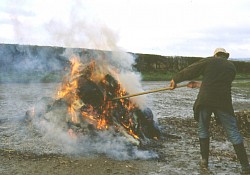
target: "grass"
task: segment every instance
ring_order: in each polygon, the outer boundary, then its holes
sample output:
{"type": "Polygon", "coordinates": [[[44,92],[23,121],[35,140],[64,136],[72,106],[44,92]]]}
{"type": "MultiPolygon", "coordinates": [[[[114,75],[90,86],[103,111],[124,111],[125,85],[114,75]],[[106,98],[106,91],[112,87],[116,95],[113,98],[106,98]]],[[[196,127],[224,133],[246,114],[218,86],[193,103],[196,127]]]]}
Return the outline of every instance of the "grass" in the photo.
{"type": "MultiPolygon", "coordinates": [[[[1,73],[0,76],[0,82],[5,82],[9,83],[13,82],[17,83],[22,82],[22,83],[31,82],[45,82],[43,83],[52,82],[57,82],[61,81],[62,76],[62,72],[60,71],[55,71],[53,72],[27,72],[19,73],[15,72],[7,73],[1,73]]],[[[156,71],[154,72],[143,72],[141,73],[143,82],[144,81],[170,81],[172,78],[176,73],[174,72],[168,72],[156,71]]],[[[250,80],[250,74],[248,74],[238,73],[236,76],[236,80],[250,80]]],[[[250,87],[249,83],[242,83],[240,86],[250,87]]],[[[201,78],[197,78],[197,80],[201,80],[201,78]]]]}
{"type": "Polygon", "coordinates": [[[250,73],[246,74],[248,73],[238,73],[237,72],[236,77],[235,79],[239,80],[240,79],[250,79],[250,73]]]}
{"type": "Polygon", "coordinates": [[[61,81],[61,76],[60,72],[52,72],[48,73],[44,72],[36,72],[32,71],[34,72],[9,72],[1,73],[0,76],[0,83],[24,83],[35,82],[33,83],[40,82],[46,83],[51,82],[57,82],[61,81]]]}
{"type": "MultiPolygon", "coordinates": [[[[172,78],[176,73],[174,72],[141,72],[142,76],[142,80],[145,81],[170,81],[172,78]]],[[[236,73],[236,78],[234,79],[239,80],[250,79],[250,74],[244,73],[238,73],[237,75],[236,73]]],[[[197,80],[199,80],[202,78],[197,78],[197,80]]]]}
{"type": "Polygon", "coordinates": [[[239,93],[243,93],[247,95],[249,98],[250,96],[250,79],[246,80],[237,80],[232,83],[232,87],[236,92],[239,91],[239,93]]]}
{"type": "Polygon", "coordinates": [[[234,81],[232,85],[233,87],[242,88],[246,88],[250,89],[250,81],[246,81],[242,80],[244,81],[234,81]]]}
{"type": "Polygon", "coordinates": [[[141,73],[142,75],[142,80],[145,81],[167,81],[171,80],[173,76],[176,73],[172,72],[143,72],[141,73]]]}

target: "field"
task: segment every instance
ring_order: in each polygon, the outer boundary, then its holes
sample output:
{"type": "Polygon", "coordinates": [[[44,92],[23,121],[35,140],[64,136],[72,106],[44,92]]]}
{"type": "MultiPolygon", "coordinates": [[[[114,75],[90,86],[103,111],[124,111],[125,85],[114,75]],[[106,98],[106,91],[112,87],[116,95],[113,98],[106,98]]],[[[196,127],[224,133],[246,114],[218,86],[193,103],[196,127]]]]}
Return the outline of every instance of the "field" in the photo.
{"type": "MultiPolygon", "coordinates": [[[[173,175],[178,174],[182,175],[191,174],[228,174],[237,175],[240,171],[240,166],[234,153],[232,145],[228,142],[225,134],[221,126],[217,126],[214,121],[211,126],[211,145],[208,171],[201,170],[198,165],[200,156],[199,151],[199,144],[197,134],[197,123],[192,117],[192,105],[198,90],[186,88],[182,88],[171,91],[162,92],[149,95],[152,102],[150,106],[155,114],[163,135],[162,139],[149,142],[138,147],[139,154],[145,151],[152,151],[158,155],[157,157],[147,158],[146,159],[134,152],[129,153],[131,157],[123,160],[116,156],[110,155],[109,151],[110,147],[114,148],[119,145],[110,145],[105,142],[96,145],[106,146],[101,153],[93,154],[96,144],[93,149],[86,147],[81,148],[82,150],[87,149],[93,150],[87,154],[71,154],[64,152],[64,146],[56,142],[58,133],[51,139],[46,132],[40,132],[34,125],[22,123],[21,119],[28,107],[41,97],[46,96],[51,96],[53,91],[57,84],[52,83],[34,84],[4,84],[0,85],[0,103],[1,107],[0,128],[0,175],[19,175],[32,175],[49,174],[53,175],[62,174],[107,175],[105,174],[128,175],[161,175],[166,174],[173,175]],[[137,154],[137,157],[133,157],[133,154],[137,154]]],[[[248,111],[250,103],[249,81],[244,80],[234,81],[233,88],[233,95],[235,111],[248,111]]],[[[145,90],[154,89],[158,87],[164,86],[166,82],[156,82],[143,82],[143,87],[145,90]]],[[[248,156],[250,159],[250,137],[244,134],[248,156]]],[[[67,142],[64,143],[67,148],[67,142]]]]}

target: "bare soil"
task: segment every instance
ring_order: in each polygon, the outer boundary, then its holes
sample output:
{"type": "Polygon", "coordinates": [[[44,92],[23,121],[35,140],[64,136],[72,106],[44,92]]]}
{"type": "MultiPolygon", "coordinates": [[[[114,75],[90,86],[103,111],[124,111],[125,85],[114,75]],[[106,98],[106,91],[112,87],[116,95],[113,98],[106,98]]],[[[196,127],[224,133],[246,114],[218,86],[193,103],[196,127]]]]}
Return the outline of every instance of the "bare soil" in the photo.
{"type": "MultiPolygon", "coordinates": [[[[24,114],[26,110],[40,98],[46,96],[53,96],[51,89],[57,86],[54,84],[33,84],[29,85],[24,84],[12,85],[0,85],[0,109],[1,113],[0,120],[0,175],[58,175],[78,174],[89,175],[143,175],[147,174],[152,175],[161,175],[166,174],[170,175],[203,174],[236,175],[240,174],[240,166],[234,152],[232,144],[228,140],[221,126],[217,126],[214,120],[211,125],[211,138],[209,166],[209,170],[203,170],[198,167],[200,156],[197,132],[197,123],[192,117],[192,104],[199,90],[179,89],[175,91],[151,94],[148,98],[153,99],[151,107],[157,116],[161,116],[163,118],[158,118],[159,126],[164,136],[162,140],[156,140],[140,146],[139,149],[144,150],[153,150],[159,157],[145,160],[137,159],[118,160],[111,158],[104,154],[86,155],[72,155],[56,153],[58,148],[46,141],[46,136],[34,131],[33,127],[18,125],[17,119],[24,114]]],[[[237,111],[249,109],[249,87],[246,91],[242,89],[233,89],[233,99],[235,110],[237,111]]],[[[145,90],[152,89],[156,89],[165,85],[165,82],[146,82],[144,85],[145,90]]],[[[243,133],[248,157],[250,160],[250,139],[249,134],[243,133]]]]}
{"type": "MultiPolygon", "coordinates": [[[[159,156],[158,158],[147,160],[127,160],[121,161],[111,159],[103,155],[95,156],[69,156],[57,154],[44,154],[40,155],[28,152],[22,152],[9,149],[0,149],[0,174],[5,175],[30,174],[34,175],[47,174],[53,175],[60,174],[64,175],[71,174],[98,175],[115,174],[119,175],[126,174],[132,175],[149,174],[227,174],[240,174],[240,166],[234,153],[232,145],[226,140],[226,136],[221,126],[216,125],[215,121],[212,121],[211,128],[212,133],[211,138],[210,156],[209,165],[209,170],[201,170],[198,165],[200,156],[199,153],[199,143],[197,137],[197,123],[191,118],[182,119],[178,118],[163,118],[158,120],[162,131],[165,136],[162,140],[153,141],[140,147],[143,149],[150,149],[155,151],[159,156]]],[[[245,135],[245,145],[248,155],[250,155],[250,139],[249,135],[245,135]]]]}

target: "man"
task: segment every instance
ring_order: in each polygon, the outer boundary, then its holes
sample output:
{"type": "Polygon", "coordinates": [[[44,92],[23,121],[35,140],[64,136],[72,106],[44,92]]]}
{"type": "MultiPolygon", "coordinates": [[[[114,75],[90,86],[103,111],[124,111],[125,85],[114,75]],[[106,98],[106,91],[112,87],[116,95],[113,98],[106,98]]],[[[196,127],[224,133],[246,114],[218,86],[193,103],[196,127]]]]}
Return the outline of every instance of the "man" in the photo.
{"type": "Polygon", "coordinates": [[[246,174],[250,173],[250,167],[247,156],[244,146],[242,137],[239,132],[237,126],[237,122],[235,117],[233,108],[232,104],[231,91],[231,84],[234,79],[236,74],[236,70],[235,66],[231,62],[227,60],[229,57],[229,53],[227,53],[225,49],[221,48],[217,48],[214,53],[213,57],[206,58],[191,65],[181,71],[176,75],[175,75],[171,81],[170,87],[173,89],[176,87],[177,83],[199,77],[202,74],[202,83],[200,84],[197,82],[190,82],[187,86],[193,88],[200,87],[199,93],[193,107],[194,111],[194,116],[198,123],[198,132],[200,144],[201,160],[200,164],[202,168],[208,168],[209,146],[209,125],[212,112],[220,122],[225,130],[229,139],[233,145],[238,158],[242,167],[242,173],[246,174]]]}

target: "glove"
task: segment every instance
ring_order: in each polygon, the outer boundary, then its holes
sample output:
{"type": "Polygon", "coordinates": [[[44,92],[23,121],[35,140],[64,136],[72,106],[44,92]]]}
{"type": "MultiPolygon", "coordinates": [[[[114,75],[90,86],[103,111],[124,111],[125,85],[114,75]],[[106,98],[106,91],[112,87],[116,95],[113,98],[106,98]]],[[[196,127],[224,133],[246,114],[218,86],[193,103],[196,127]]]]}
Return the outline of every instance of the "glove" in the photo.
{"type": "Polygon", "coordinates": [[[170,81],[170,86],[171,90],[175,89],[177,86],[177,85],[173,79],[170,81]]]}

